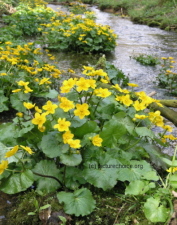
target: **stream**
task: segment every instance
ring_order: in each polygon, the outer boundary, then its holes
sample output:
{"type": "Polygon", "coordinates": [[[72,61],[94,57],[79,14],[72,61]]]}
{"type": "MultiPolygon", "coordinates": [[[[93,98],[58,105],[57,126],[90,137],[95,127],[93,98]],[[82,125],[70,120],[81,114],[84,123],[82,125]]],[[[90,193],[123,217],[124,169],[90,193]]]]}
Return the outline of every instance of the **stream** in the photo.
{"type": "MultiPolygon", "coordinates": [[[[177,61],[177,33],[172,31],[165,31],[158,28],[153,27],[149,27],[146,25],[135,24],[128,19],[117,16],[111,13],[101,11],[95,6],[90,6],[90,10],[94,11],[96,15],[96,21],[97,23],[110,26],[118,36],[117,45],[114,51],[106,55],[107,60],[116,66],[116,67],[124,72],[124,74],[128,76],[131,82],[137,83],[140,87],[135,90],[138,91],[145,91],[147,94],[153,91],[157,92],[154,98],[161,99],[166,98],[167,91],[158,87],[156,83],[156,77],[159,72],[160,66],[146,66],[142,65],[131,57],[141,54],[146,54],[155,56],[159,57],[174,57],[174,60],[177,61]]],[[[79,54],[75,54],[53,53],[60,59],[59,65],[61,69],[65,69],[66,67],[75,69],[89,63],[94,65],[96,59],[91,55],[87,55],[83,57],[79,54]]],[[[54,10],[59,11],[66,11],[66,7],[55,5],[50,4],[47,6],[54,10]]],[[[173,97],[168,96],[169,99],[173,97]]]]}
{"type": "MultiPolygon", "coordinates": [[[[100,11],[96,6],[91,6],[90,9],[95,12],[97,17],[96,22],[105,25],[109,25],[115,32],[118,36],[117,45],[115,49],[112,53],[106,55],[107,60],[114,64],[118,68],[122,70],[129,78],[130,82],[140,84],[136,91],[145,91],[147,94],[155,90],[157,93],[154,97],[158,99],[166,98],[167,94],[166,90],[159,88],[155,83],[157,74],[159,73],[160,66],[152,67],[154,66],[143,66],[131,57],[141,54],[146,54],[153,55],[159,57],[174,57],[174,60],[177,61],[177,33],[170,31],[170,32],[162,30],[158,28],[150,27],[143,25],[135,24],[126,18],[122,18],[113,14],[105,12],[100,11]]],[[[88,65],[88,63],[94,65],[97,61],[99,59],[92,55],[83,56],[79,54],[67,53],[59,53],[55,52],[51,53],[57,57],[59,67],[61,70],[71,68],[75,70],[79,67],[81,69],[83,65],[88,65]]],[[[8,206],[11,207],[11,199],[7,198],[6,194],[1,193],[0,202],[0,225],[6,224],[5,216],[4,216],[8,206]]],[[[57,11],[66,10],[63,6],[49,4],[48,7],[49,7],[57,11]]],[[[172,149],[167,148],[166,153],[171,154],[172,149]]],[[[173,97],[168,96],[169,99],[173,97]]],[[[174,132],[177,134],[177,131],[174,132]]]]}

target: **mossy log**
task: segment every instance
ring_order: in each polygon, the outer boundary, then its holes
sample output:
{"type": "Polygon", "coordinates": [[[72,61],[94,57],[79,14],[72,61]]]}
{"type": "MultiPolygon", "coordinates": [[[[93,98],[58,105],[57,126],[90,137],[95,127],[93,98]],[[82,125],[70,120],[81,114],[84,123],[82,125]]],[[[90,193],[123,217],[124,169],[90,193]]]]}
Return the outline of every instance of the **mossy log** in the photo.
{"type": "Polygon", "coordinates": [[[160,100],[160,103],[164,105],[165,106],[175,108],[177,108],[177,100],[160,100]]]}
{"type": "Polygon", "coordinates": [[[151,108],[155,110],[159,110],[161,113],[161,115],[170,121],[177,127],[177,112],[165,106],[163,107],[158,106],[156,103],[152,103],[150,106],[151,108]]]}

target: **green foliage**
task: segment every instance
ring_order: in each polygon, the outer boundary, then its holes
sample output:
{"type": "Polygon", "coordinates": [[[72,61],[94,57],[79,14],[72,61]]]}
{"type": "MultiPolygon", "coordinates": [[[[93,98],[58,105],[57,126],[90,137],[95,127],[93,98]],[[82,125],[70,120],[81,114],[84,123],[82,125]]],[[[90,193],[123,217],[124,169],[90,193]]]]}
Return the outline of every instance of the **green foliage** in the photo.
{"type": "Polygon", "coordinates": [[[59,87],[59,78],[61,73],[59,69],[53,64],[47,63],[40,58],[40,56],[42,53],[40,48],[35,49],[34,43],[29,43],[21,45],[13,46],[13,42],[5,42],[0,49],[0,89],[1,87],[0,96],[0,112],[6,111],[12,108],[20,112],[24,112],[25,110],[23,104],[25,102],[27,102],[35,98],[43,97],[43,99],[54,98],[59,94],[53,89],[59,87]]]}
{"type": "Polygon", "coordinates": [[[107,52],[111,51],[115,48],[116,44],[116,39],[117,37],[111,29],[107,26],[100,25],[95,23],[93,19],[88,19],[92,17],[83,18],[82,16],[78,15],[68,15],[60,12],[50,24],[43,24],[40,29],[42,30],[42,38],[43,44],[47,45],[49,49],[60,50],[70,51],[87,52],[107,52]]]}
{"type": "Polygon", "coordinates": [[[69,6],[69,11],[75,14],[84,14],[84,12],[88,11],[87,6],[84,4],[80,2],[79,2],[75,1],[77,2],[72,2],[69,4],[70,8],[69,6]]]}
{"type": "Polygon", "coordinates": [[[41,24],[45,23],[49,23],[51,18],[55,16],[55,12],[49,8],[44,8],[46,7],[39,6],[35,8],[34,9],[25,7],[20,9],[20,5],[18,9],[18,6],[17,9],[18,11],[13,14],[9,16],[4,16],[3,19],[4,22],[13,27],[14,30],[17,30],[15,31],[21,33],[24,35],[33,36],[39,34],[40,34],[40,31],[38,29],[40,25],[41,24]]]}
{"type": "Polygon", "coordinates": [[[155,66],[155,65],[159,64],[159,62],[158,58],[151,55],[140,54],[139,56],[134,56],[133,58],[137,61],[143,65],[155,66]]]}
{"type": "Polygon", "coordinates": [[[73,214],[77,216],[83,216],[87,215],[91,213],[95,207],[95,201],[92,196],[92,194],[88,189],[84,188],[76,190],[72,193],[63,192],[59,192],[57,195],[59,202],[64,203],[64,208],[65,212],[69,214],[73,214]]]}
{"type": "Polygon", "coordinates": [[[167,89],[170,94],[177,95],[177,88],[176,90],[177,84],[177,73],[175,71],[175,67],[173,66],[175,62],[173,58],[174,57],[162,57],[161,60],[162,60],[161,64],[161,68],[160,72],[156,78],[158,82],[158,85],[162,87],[167,89]]]}
{"type": "MultiPolygon", "coordinates": [[[[35,43],[29,43],[22,45],[17,45],[7,41],[5,35],[0,48],[0,88],[0,111],[2,112],[12,107],[18,111],[12,122],[0,125],[0,190],[8,194],[23,192],[35,184],[35,191],[42,196],[57,193],[58,203],[62,203],[66,213],[77,216],[86,216],[92,213],[96,206],[92,191],[111,191],[119,185],[123,186],[122,190],[128,196],[135,196],[142,201],[145,215],[150,222],[165,222],[169,216],[170,212],[171,191],[176,188],[176,170],[169,169],[164,181],[152,166],[154,164],[161,169],[166,169],[167,165],[173,168],[176,164],[175,156],[172,160],[167,158],[165,154],[159,153],[155,143],[161,143],[170,127],[165,125],[159,111],[150,113],[147,109],[151,103],[158,101],[149,97],[143,92],[134,92],[135,84],[128,83],[128,79],[122,72],[108,62],[102,57],[96,66],[84,66],[81,77],[75,76],[73,70],[73,78],[65,79],[61,85],[59,78],[61,72],[55,65],[44,62],[42,58],[40,49],[35,47],[35,43]],[[154,133],[151,129],[154,125],[164,129],[164,133],[159,135],[154,133]],[[36,108],[35,98],[43,98],[44,102],[36,108]],[[149,207],[153,203],[153,210],[149,207]],[[58,94],[59,86],[61,95],[58,94]],[[158,215],[155,219],[155,211],[158,215]],[[128,89],[123,88],[128,85],[128,89]],[[56,100],[50,101],[49,98],[56,100]]],[[[60,12],[58,14],[44,8],[31,10],[26,10],[21,6],[21,10],[12,17],[6,17],[6,21],[17,28],[16,36],[37,34],[41,32],[43,41],[50,48],[64,50],[74,50],[84,52],[100,52],[113,50],[115,46],[116,36],[109,27],[99,25],[87,17],[68,15],[60,12]],[[36,19],[36,24],[32,26],[36,19]]],[[[50,205],[44,203],[41,207],[40,202],[33,200],[34,208],[30,210],[28,215],[34,215],[50,205]]],[[[51,54],[47,54],[50,60],[55,60],[51,54]]],[[[101,223],[103,219],[98,218],[97,222],[101,223]]],[[[67,222],[63,218],[63,223],[67,222]]],[[[12,32],[8,34],[13,36],[12,32]]]]}

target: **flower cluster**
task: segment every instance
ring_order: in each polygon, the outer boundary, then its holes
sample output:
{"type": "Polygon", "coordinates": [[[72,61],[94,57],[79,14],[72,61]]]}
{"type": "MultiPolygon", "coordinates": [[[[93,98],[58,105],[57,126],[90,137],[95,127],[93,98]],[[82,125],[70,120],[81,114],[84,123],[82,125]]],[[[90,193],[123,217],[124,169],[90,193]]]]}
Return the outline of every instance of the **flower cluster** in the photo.
{"type": "MultiPolygon", "coordinates": [[[[1,93],[4,97],[3,106],[1,110],[6,110],[9,105],[9,100],[13,106],[13,98],[26,98],[27,101],[33,96],[37,97],[44,93],[48,93],[50,89],[58,88],[56,87],[59,86],[59,83],[61,72],[55,64],[46,63],[40,59],[42,53],[40,48],[35,48],[34,43],[30,42],[26,44],[22,45],[18,45],[14,48],[12,42],[8,41],[0,48],[0,86],[2,91],[1,93]]],[[[16,109],[19,110],[19,108],[16,103],[16,109]]]]}
{"type": "Polygon", "coordinates": [[[111,30],[109,26],[105,26],[97,24],[93,20],[88,18],[84,18],[80,15],[76,15],[70,14],[71,15],[64,14],[59,12],[57,17],[51,19],[51,23],[45,24],[46,23],[41,24],[40,30],[42,33],[43,41],[48,44],[50,48],[64,50],[70,50],[86,52],[105,52],[113,50],[115,48],[117,35],[111,30]]]}

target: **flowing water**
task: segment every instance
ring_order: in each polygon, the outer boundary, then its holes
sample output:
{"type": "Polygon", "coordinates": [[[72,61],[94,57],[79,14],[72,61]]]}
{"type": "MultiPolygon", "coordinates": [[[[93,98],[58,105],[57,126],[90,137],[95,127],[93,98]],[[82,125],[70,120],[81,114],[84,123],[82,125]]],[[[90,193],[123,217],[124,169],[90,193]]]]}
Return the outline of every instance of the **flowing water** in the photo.
{"type": "MultiPolygon", "coordinates": [[[[97,7],[93,6],[89,8],[95,12],[97,17],[96,22],[105,25],[109,25],[111,29],[113,29],[118,36],[117,43],[118,44],[115,49],[112,53],[106,55],[107,60],[111,62],[118,68],[122,70],[125,74],[129,76],[131,82],[136,82],[140,87],[136,90],[138,91],[142,90],[149,94],[152,90],[157,92],[155,98],[165,98],[166,94],[166,91],[157,87],[154,83],[156,81],[156,77],[159,72],[160,66],[152,67],[154,66],[144,66],[139,63],[134,59],[132,57],[136,55],[143,54],[147,54],[159,57],[165,57],[172,56],[177,62],[177,33],[170,31],[170,32],[162,30],[158,28],[150,27],[143,25],[135,24],[128,19],[120,17],[110,13],[100,11],[97,7]]],[[[60,58],[59,66],[64,68],[69,67],[74,69],[80,67],[80,68],[88,63],[94,64],[96,59],[91,55],[88,55],[83,57],[78,54],[72,54],[54,53],[60,58]]],[[[67,8],[49,4],[48,6],[57,11],[62,10],[67,8]]]]}
{"type": "MultiPolygon", "coordinates": [[[[131,57],[140,54],[146,54],[153,55],[159,57],[167,57],[172,56],[177,62],[177,33],[170,31],[171,32],[164,31],[158,28],[149,27],[144,25],[135,24],[128,19],[119,17],[113,14],[101,11],[94,6],[89,8],[96,13],[97,18],[96,22],[105,25],[109,25],[115,32],[118,36],[117,45],[114,52],[111,53],[106,56],[108,61],[112,62],[116,67],[122,70],[125,74],[129,76],[131,82],[137,83],[140,87],[135,90],[138,91],[146,91],[146,93],[150,93],[152,91],[156,91],[157,93],[155,97],[160,99],[161,98],[165,98],[166,94],[166,91],[157,87],[154,82],[157,75],[159,71],[159,67],[144,66],[139,63],[131,57]]],[[[93,65],[97,62],[98,56],[88,55],[83,56],[79,54],[63,53],[58,53],[54,53],[57,57],[59,66],[61,70],[71,68],[75,69],[79,68],[81,69],[83,65],[87,65],[89,63],[93,65]]],[[[0,193],[0,225],[6,224],[4,216],[8,206],[11,206],[11,201],[9,201],[9,197],[7,198],[6,194],[0,193]]],[[[59,6],[49,4],[48,6],[57,11],[62,10],[66,11],[66,8],[59,6]]]]}

